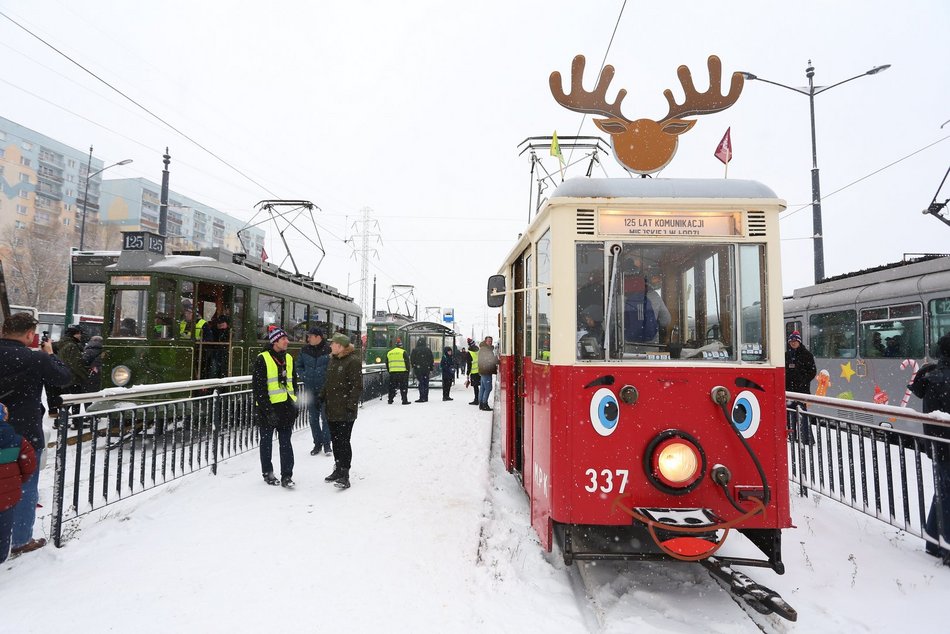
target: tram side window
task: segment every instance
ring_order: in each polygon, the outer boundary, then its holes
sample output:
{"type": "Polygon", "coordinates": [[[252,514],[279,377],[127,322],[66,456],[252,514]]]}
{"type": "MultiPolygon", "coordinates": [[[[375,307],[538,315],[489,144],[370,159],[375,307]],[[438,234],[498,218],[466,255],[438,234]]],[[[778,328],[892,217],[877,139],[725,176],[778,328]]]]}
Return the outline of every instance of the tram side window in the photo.
{"type": "Polygon", "coordinates": [[[308,305],[296,302],[291,302],[291,320],[289,333],[291,341],[305,341],[308,327],[308,305]]]}
{"type": "Polygon", "coordinates": [[[110,312],[112,319],[112,337],[129,337],[134,338],[143,337],[143,324],[147,315],[147,290],[113,290],[111,307],[110,312]]]}
{"type": "Polygon", "coordinates": [[[854,358],[856,354],[856,312],[851,310],[810,315],[809,321],[809,335],[808,339],[811,351],[816,358],[854,358]]]}
{"type": "Polygon", "coordinates": [[[177,308],[175,282],[169,279],[159,279],[155,281],[156,290],[155,295],[155,311],[151,336],[160,339],[170,339],[174,337],[175,331],[175,314],[177,308]]]}
{"type": "Polygon", "coordinates": [[[233,312],[231,316],[231,335],[232,341],[243,341],[244,336],[243,331],[245,315],[245,290],[238,288],[235,289],[233,308],[233,312]]]}
{"type": "Polygon", "coordinates": [[[793,319],[795,320],[785,322],[785,340],[787,341],[788,338],[793,332],[797,331],[801,334],[803,330],[802,325],[800,318],[793,319]]]}
{"type": "Polygon", "coordinates": [[[929,356],[935,359],[938,355],[937,341],[945,334],[950,333],[950,297],[931,300],[928,305],[929,321],[929,356]]]}
{"type": "MultiPolygon", "coordinates": [[[[524,311],[525,309],[525,337],[524,341],[525,347],[524,355],[528,358],[533,358],[532,351],[533,335],[534,331],[533,322],[532,292],[525,292],[524,311]]],[[[533,284],[534,277],[532,271],[534,261],[532,256],[525,256],[525,288],[530,288],[533,284]]]]}
{"type": "Polygon", "coordinates": [[[315,326],[325,330],[328,338],[333,335],[329,328],[329,311],[325,308],[317,306],[311,306],[310,312],[309,314],[311,327],[315,326]]]}
{"type": "MultiPolygon", "coordinates": [[[[330,311],[331,330],[334,332],[345,332],[345,317],[344,313],[335,311],[330,311]]],[[[327,336],[332,337],[332,332],[327,336]]]]}
{"type": "Polygon", "coordinates": [[[536,246],[537,260],[537,278],[539,287],[536,291],[538,316],[536,358],[545,361],[550,360],[550,346],[551,326],[550,322],[551,306],[550,294],[551,274],[551,258],[550,229],[547,230],[538,241],[536,246]]]}
{"type": "Polygon", "coordinates": [[[262,293],[258,297],[258,305],[256,327],[258,340],[266,340],[272,327],[280,327],[283,322],[283,299],[262,293]]]}
{"type": "Polygon", "coordinates": [[[741,333],[741,361],[761,361],[767,357],[766,336],[767,310],[763,310],[765,276],[763,272],[765,265],[765,245],[740,245],[739,251],[740,294],[741,333]]]}
{"type": "Polygon", "coordinates": [[[905,305],[882,307],[861,310],[861,349],[863,357],[879,357],[922,358],[924,346],[922,308],[920,304],[905,304],[905,305]]]}
{"type": "Polygon", "coordinates": [[[604,254],[603,243],[580,243],[576,245],[577,323],[577,359],[604,359],[604,330],[603,326],[604,310],[604,254]]]}
{"type": "Polygon", "coordinates": [[[345,318],[346,323],[345,334],[349,335],[354,342],[358,342],[359,338],[360,328],[359,317],[354,315],[346,315],[345,318]]]}

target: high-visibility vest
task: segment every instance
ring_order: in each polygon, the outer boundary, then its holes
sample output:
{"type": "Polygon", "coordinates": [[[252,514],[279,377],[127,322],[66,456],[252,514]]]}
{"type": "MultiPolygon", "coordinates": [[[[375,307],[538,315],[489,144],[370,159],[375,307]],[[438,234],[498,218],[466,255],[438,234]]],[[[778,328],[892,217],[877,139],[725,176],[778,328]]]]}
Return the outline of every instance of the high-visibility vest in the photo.
{"type": "MultiPolygon", "coordinates": [[[[202,330],[207,321],[201,318],[195,322],[194,335],[194,339],[200,339],[202,330]]],[[[186,334],[186,330],[188,325],[188,322],[184,320],[180,322],[180,335],[183,336],[186,334]]]]}
{"type": "Polygon", "coordinates": [[[267,381],[267,388],[269,400],[273,404],[280,403],[286,401],[289,397],[292,401],[296,401],[293,380],[293,357],[289,354],[285,355],[286,365],[286,373],[287,384],[283,385],[279,383],[279,376],[277,363],[269,351],[265,351],[260,353],[265,362],[267,373],[266,377],[267,381]]]}
{"type": "Polygon", "coordinates": [[[471,358],[471,367],[470,374],[473,375],[478,374],[478,363],[477,359],[478,355],[477,351],[468,350],[469,354],[471,358]]]}
{"type": "Polygon", "coordinates": [[[387,355],[389,372],[390,374],[394,373],[407,372],[407,369],[405,361],[405,351],[401,348],[397,347],[388,351],[387,355]]]}

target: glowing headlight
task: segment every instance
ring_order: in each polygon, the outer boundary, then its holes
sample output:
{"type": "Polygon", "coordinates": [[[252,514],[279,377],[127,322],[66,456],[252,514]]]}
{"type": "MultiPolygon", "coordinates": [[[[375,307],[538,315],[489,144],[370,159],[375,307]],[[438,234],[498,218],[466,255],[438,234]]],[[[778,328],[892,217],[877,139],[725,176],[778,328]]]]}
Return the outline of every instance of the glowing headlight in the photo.
{"type": "Polygon", "coordinates": [[[661,448],[656,458],[658,472],[666,480],[674,484],[678,484],[690,481],[695,477],[700,465],[699,458],[694,447],[683,442],[673,441],[661,448]]]}
{"type": "Polygon", "coordinates": [[[131,377],[131,373],[128,367],[123,365],[119,365],[112,369],[111,376],[112,382],[117,386],[122,387],[129,383],[131,377]]]}
{"type": "Polygon", "coordinates": [[[705,457],[696,439],[681,430],[668,430],[661,433],[650,442],[646,451],[644,465],[647,477],[656,488],[673,495],[685,494],[698,487],[706,467],[705,457]]]}

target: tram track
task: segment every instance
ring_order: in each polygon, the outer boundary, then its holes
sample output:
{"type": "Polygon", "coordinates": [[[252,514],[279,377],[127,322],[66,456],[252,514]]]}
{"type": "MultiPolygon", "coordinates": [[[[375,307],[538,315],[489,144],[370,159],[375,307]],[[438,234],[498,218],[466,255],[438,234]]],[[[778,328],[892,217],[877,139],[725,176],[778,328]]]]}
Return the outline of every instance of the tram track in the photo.
{"type": "Polygon", "coordinates": [[[646,626],[655,631],[682,631],[699,630],[707,632],[765,632],[769,634],[786,634],[793,630],[789,622],[774,614],[760,614],[739,597],[731,592],[728,584],[698,565],[635,561],[579,561],[566,570],[578,604],[578,608],[590,631],[604,633],[625,631],[646,626]],[[741,611],[741,615],[734,609],[733,604],[741,611]]]}

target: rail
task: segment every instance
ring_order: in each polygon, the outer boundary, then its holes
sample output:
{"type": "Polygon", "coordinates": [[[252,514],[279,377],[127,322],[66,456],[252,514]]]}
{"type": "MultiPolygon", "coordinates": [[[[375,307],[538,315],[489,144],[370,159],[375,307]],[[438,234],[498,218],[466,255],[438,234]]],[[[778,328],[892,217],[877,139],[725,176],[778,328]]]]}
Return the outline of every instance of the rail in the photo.
{"type": "MultiPolygon", "coordinates": [[[[206,469],[215,475],[222,461],[251,450],[259,445],[259,433],[254,423],[250,376],[224,378],[107,389],[95,393],[63,395],[63,402],[57,422],[51,529],[52,540],[58,548],[76,532],[81,517],[118,501],[165,484],[183,476],[206,469]]],[[[387,388],[386,373],[377,369],[364,370],[361,403],[381,396],[387,388]]],[[[298,385],[301,406],[294,427],[295,432],[309,426],[306,392],[298,385]]]]}
{"type": "MultiPolygon", "coordinates": [[[[950,415],[940,413],[924,414],[904,408],[787,392],[788,401],[789,461],[790,480],[799,485],[799,495],[806,496],[812,490],[929,542],[934,542],[925,529],[930,513],[950,503],[946,487],[934,487],[940,477],[950,477],[932,456],[947,455],[950,450],[950,415]],[[924,433],[924,425],[932,426],[929,430],[945,428],[944,437],[924,433]]],[[[940,512],[935,512],[932,521],[931,532],[945,534],[940,512]]]]}

